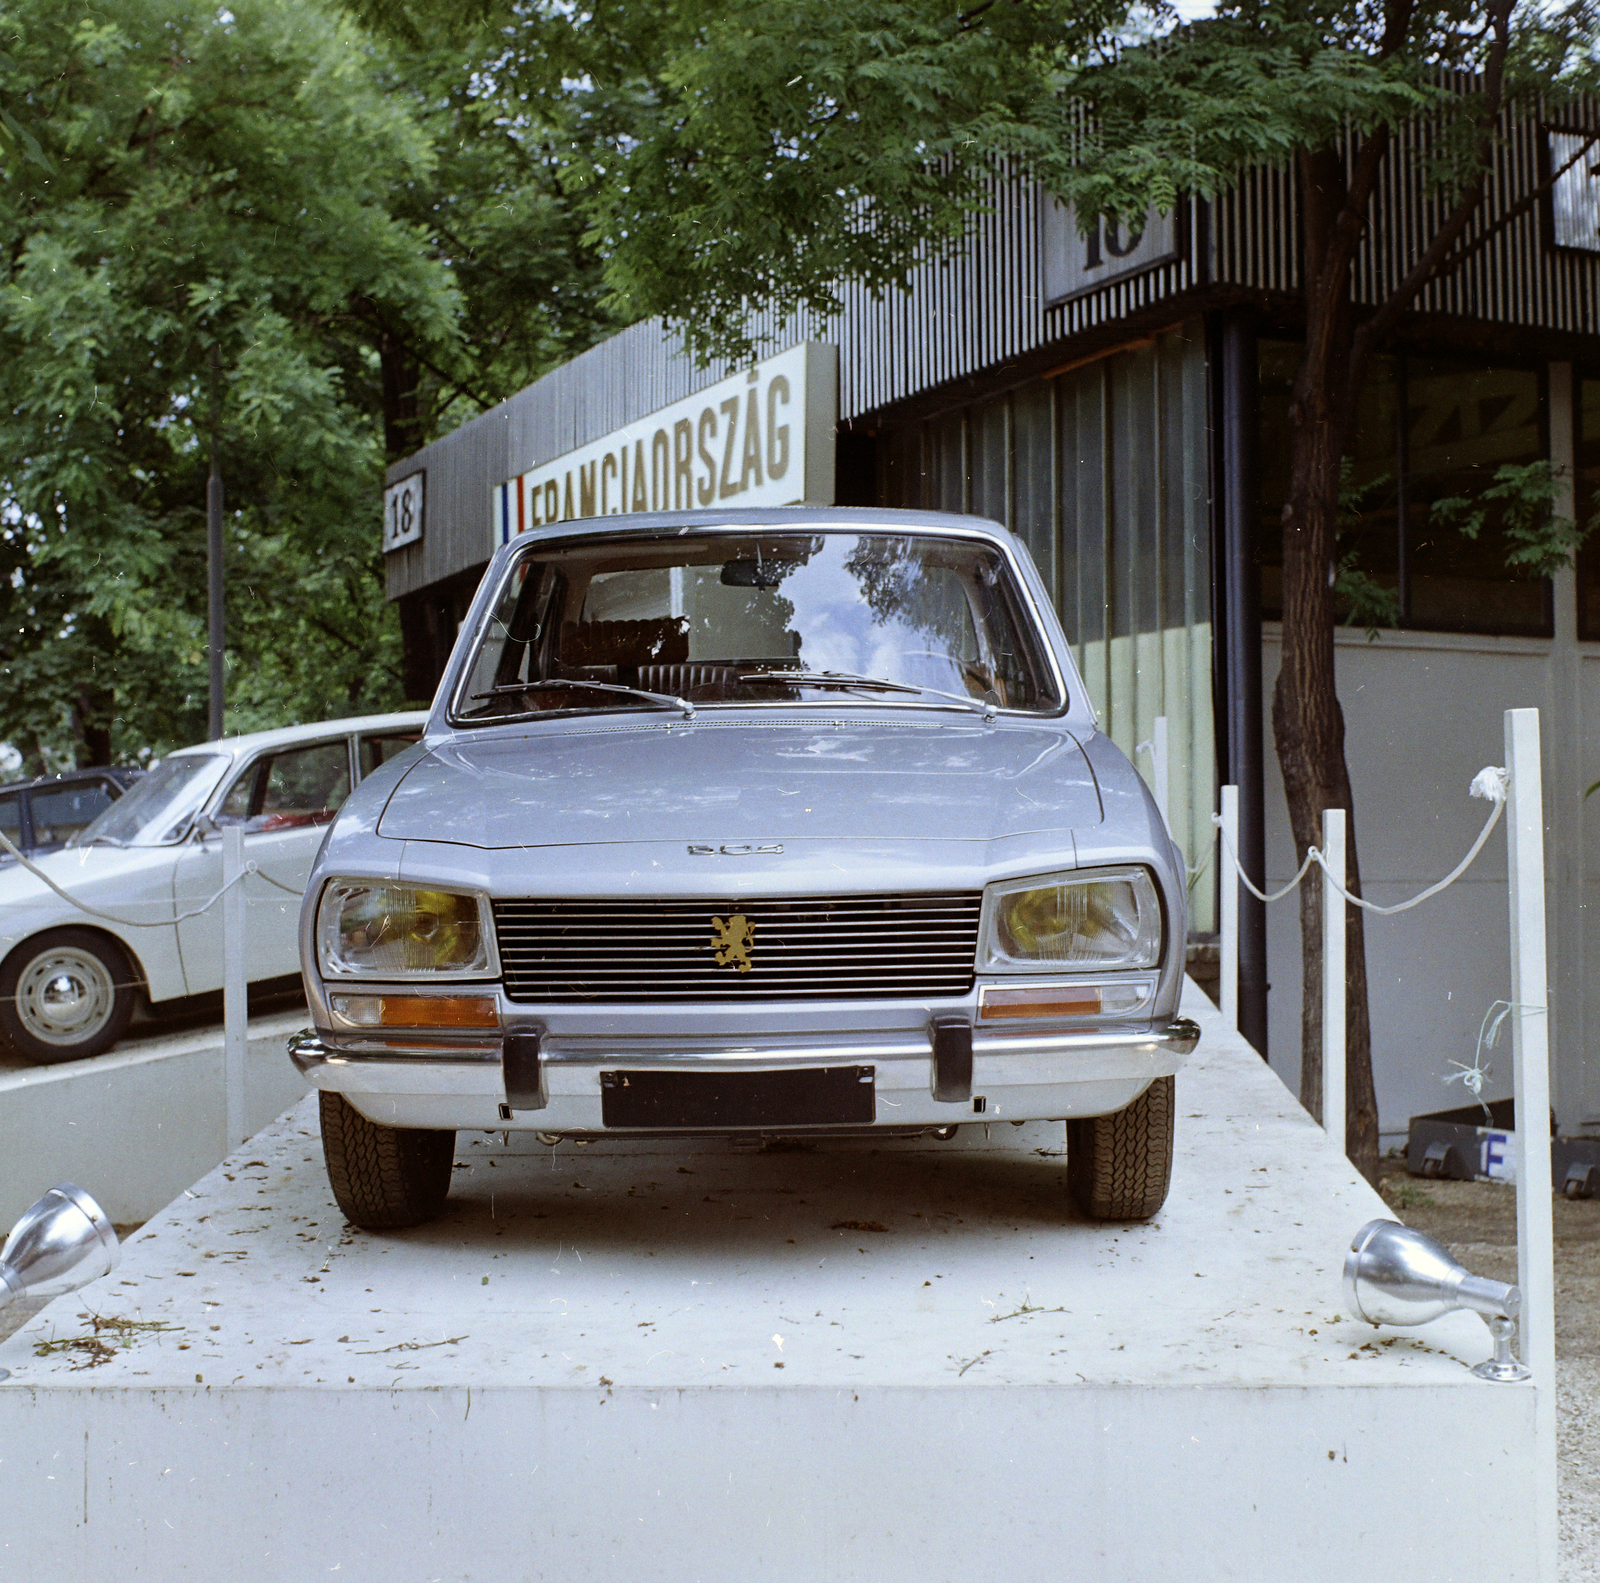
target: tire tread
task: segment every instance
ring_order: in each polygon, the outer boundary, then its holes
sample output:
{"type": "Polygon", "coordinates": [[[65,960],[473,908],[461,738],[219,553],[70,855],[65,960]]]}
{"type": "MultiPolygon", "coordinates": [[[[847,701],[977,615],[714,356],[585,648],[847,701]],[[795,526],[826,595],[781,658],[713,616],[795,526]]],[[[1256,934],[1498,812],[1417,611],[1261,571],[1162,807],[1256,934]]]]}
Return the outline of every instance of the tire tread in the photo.
{"type": "Polygon", "coordinates": [[[437,1215],[448,1194],[453,1167],[456,1136],[454,1131],[388,1127],[368,1120],[339,1093],[324,1090],[319,1093],[319,1112],[327,1175],[338,1206],[350,1222],[367,1230],[394,1230],[419,1224],[437,1215]]]}
{"type": "Polygon", "coordinates": [[[1067,1122],[1068,1170],[1072,1196],[1081,1212],[1096,1220],[1145,1220],[1159,1212],[1169,1192],[1173,1151],[1175,1108],[1175,1079],[1171,1075],[1157,1078],[1136,1101],[1110,1115],[1067,1122]]]}

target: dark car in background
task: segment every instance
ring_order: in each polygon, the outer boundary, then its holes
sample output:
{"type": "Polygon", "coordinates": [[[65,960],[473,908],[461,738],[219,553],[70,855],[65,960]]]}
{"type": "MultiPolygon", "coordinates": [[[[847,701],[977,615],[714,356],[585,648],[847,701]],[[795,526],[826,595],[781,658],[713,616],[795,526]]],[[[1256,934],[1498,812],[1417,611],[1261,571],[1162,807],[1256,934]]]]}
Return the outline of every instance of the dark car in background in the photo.
{"type": "MultiPolygon", "coordinates": [[[[145,773],[141,768],[120,766],[83,769],[0,787],[0,833],[29,857],[58,850],[116,800],[145,773]]],[[[0,847],[0,867],[17,861],[11,854],[0,847]]]]}

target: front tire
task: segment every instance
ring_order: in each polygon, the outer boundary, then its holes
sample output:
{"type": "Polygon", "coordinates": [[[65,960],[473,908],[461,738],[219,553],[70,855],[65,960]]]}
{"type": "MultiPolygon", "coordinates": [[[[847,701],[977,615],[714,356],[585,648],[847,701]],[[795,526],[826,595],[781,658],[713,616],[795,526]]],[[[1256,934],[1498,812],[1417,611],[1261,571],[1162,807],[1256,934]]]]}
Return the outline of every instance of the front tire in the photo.
{"type": "Polygon", "coordinates": [[[395,1230],[423,1223],[439,1213],[447,1196],[452,1175],[456,1135],[454,1131],[391,1127],[369,1121],[338,1092],[319,1092],[320,1121],[328,1179],[339,1208],[350,1222],[368,1231],[395,1230]]]}
{"type": "Polygon", "coordinates": [[[65,928],[45,932],[15,949],[0,967],[0,1039],[24,1058],[38,1064],[54,1064],[96,1056],[111,1048],[126,1030],[132,1013],[136,986],[126,953],[110,938],[88,929],[65,928]]]}
{"type": "Polygon", "coordinates": [[[1090,1219],[1124,1221],[1148,1219],[1160,1210],[1168,1194],[1174,1148],[1175,1080],[1170,1074],[1156,1079],[1136,1101],[1110,1115],[1066,1122],[1069,1187],[1077,1208],[1090,1219]]]}

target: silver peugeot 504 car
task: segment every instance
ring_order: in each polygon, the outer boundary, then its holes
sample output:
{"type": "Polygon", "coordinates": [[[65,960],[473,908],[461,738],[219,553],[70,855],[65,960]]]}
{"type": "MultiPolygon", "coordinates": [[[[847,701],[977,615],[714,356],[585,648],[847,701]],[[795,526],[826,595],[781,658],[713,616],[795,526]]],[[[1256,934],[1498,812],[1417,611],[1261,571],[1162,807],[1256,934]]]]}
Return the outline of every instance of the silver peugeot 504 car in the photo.
{"type": "Polygon", "coordinates": [[[502,546],[487,571],[417,745],[375,770],[345,802],[314,866],[301,913],[301,954],[315,1027],[290,1042],[293,1060],[318,1088],[328,1176],[345,1216],[372,1230],[415,1224],[437,1212],[449,1191],[456,1129],[532,1129],[545,1137],[951,1135],[960,1124],[1064,1120],[1067,1200],[1094,1219],[1144,1219],[1165,1201],[1173,1147],[1174,1075],[1199,1032],[1177,1016],[1186,934],[1184,867],[1142,780],[1103,734],[1027,549],[996,523],[929,512],[797,508],[631,516],[547,525],[502,546]]]}

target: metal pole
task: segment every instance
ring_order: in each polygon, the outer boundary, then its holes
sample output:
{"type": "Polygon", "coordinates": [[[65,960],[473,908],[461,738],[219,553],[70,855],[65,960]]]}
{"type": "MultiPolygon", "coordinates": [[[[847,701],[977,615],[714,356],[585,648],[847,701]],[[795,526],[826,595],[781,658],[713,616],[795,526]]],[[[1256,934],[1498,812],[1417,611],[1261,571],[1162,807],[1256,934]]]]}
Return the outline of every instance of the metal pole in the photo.
{"type": "Polygon", "coordinates": [[[1523,1362],[1531,1369],[1535,1396],[1537,1578],[1546,1583],[1557,1579],[1557,1466],[1549,1056],[1542,787],[1539,710],[1526,708],[1505,711],[1505,749],[1509,778],[1507,821],[1515,1114],[1518,1281],[1523,1296],[1519,1327],[1523,1362]]]}
{"type": "MultiPolygon", "coordinates": [[[[214,740],[223,736],[225,679],[224,670],[225,635],[224,556],[224,493],[216,433],[213,427],[210,444],[210,471],[207,490],[208,659],[209,663],[208,718],[208,738],[214,740]]],[[[214,345],[210,354],[214,403],[220,368],[220,351],[214,345]]]]}
{"type": "Polygon", "coordinates": [[[1227,784],[1221,788],[1221,824],[1217,865],[1217,878],[1220,901],[1220,933],[1221,1011],[1225,1024],[1230,1030],[1237,1031],[1239,1014],[1238,993],[1239,969],[1239,902],[1240,886],[1234,860],[1237,850],[1239,819],[1239,795],[1237,786],[1227,784]]]}
{"type": "MultiPolygon", "coordinates": [[[[1346,901],[1328,880],[1325,870],[1322,888],[1322,1120],[1326,1133],[1338,1142],[1343,1153],[1346,1137],[1346,901]]],[[[1346,830],[1345,810],[1334,808],[1323,811],[1323,851],[1329,869],[1341,885],[1347,885],[1346,830]]]]}
{"type": "MultiPolygon", "coordinates": [[[[1216,574],[1223,584],[1224,631],[1222,637],[1226,695],[1226,761],[1221,773],[1239,789],[1239,824],[1234,848],[1244,872],[1259,886],[1265,885],[1263,660],[1260,601],[1258,451],[1259,406],[1256,329],[1249,309],[1238,309],[1224,315],[1219,349],[1220,399],[1219,506],[1222,530],[1216,574]]],[[[1239,1029],[1259,1054],[1267,1053],[1267,958],[1265,905],[1247,892],[1238,897],[1239,1029]]]]}
{"type": "Polygon", "coordinates": [[[1157,716],[1154,721],[1152,734],[1153,786],[1154,797],[1169,835],[1172,831],[1168,749],[1168,721],[1166,716],[1157,716]]]}
{"type": "Polygon", "coordinates": [[[223,826],[223,882],[228,886],[223,896],[224,1038],[226,1109],[226,1146],[230,1151],[246,1141],[245,1084],[248,1042],[247,1025],[247,978],[245,958],[245,915],[243,833],[241,825],[223,826]]]}

